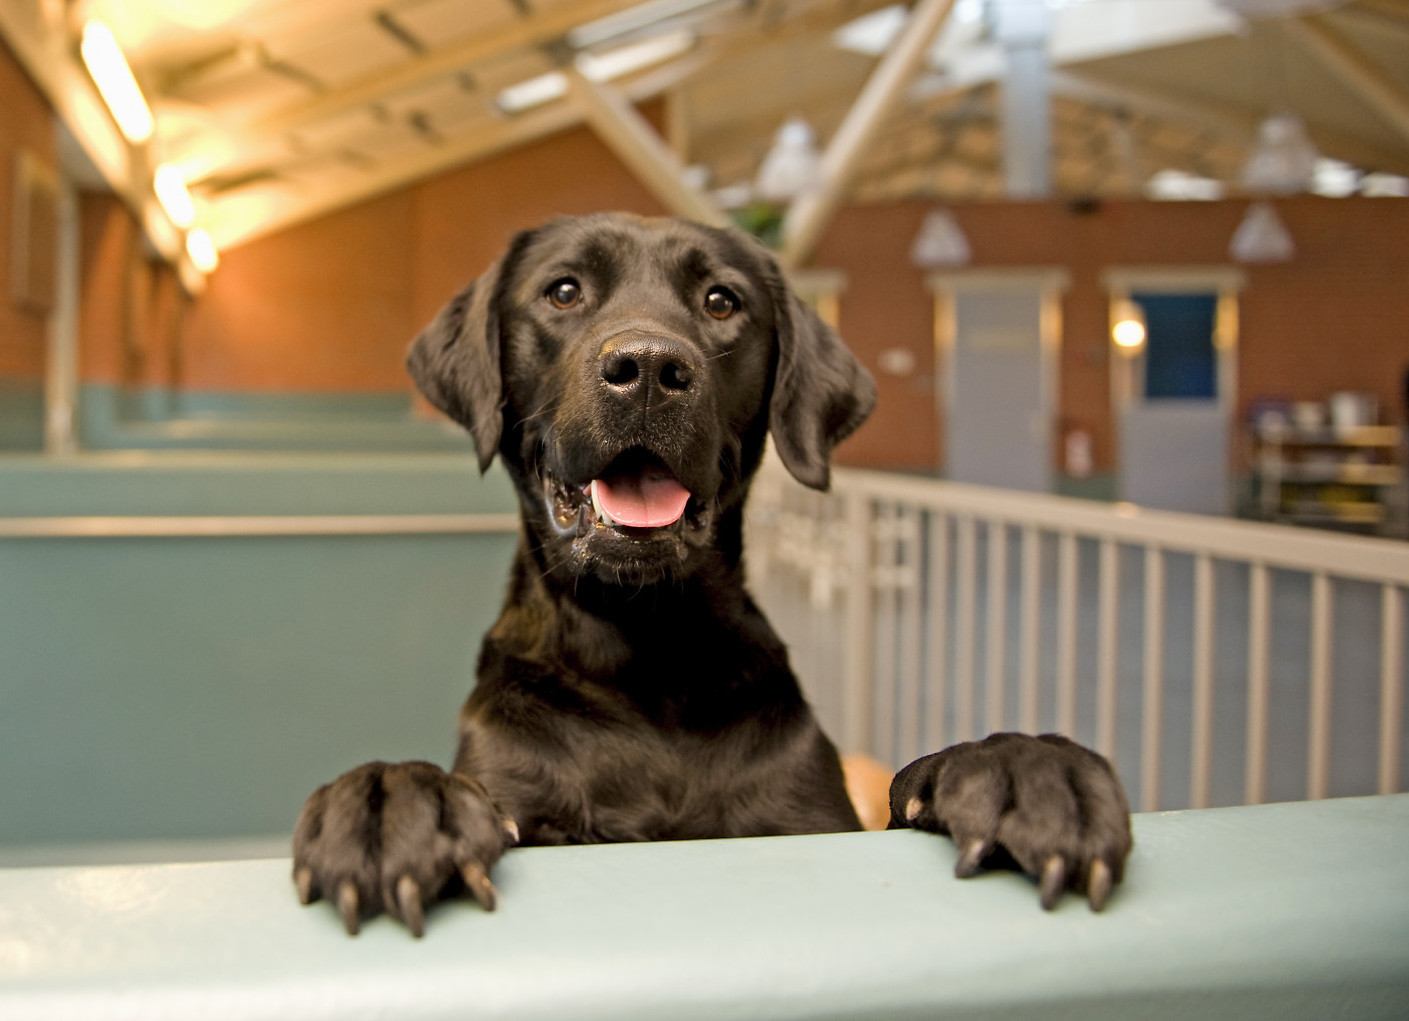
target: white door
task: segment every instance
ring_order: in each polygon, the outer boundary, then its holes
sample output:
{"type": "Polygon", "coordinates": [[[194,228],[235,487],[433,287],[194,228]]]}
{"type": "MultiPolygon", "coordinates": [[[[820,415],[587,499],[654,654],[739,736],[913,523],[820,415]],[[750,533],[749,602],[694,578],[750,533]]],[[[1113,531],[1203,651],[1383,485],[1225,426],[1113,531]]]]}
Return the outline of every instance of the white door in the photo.
{"type": "Polygon", "coordinates": [[[1230,447],[1236,320],[1236,292],[1242,281],[1239,272],[1210,270],[1173,275],[1167,271],[1111,273],[1113,307],[1138,314],[1145,328],[1143,342],[1126,349],[1113,349],[1113,388],[1117,429],[1117,481],[1119,498],[1145,507],[1222,516],[1230,510],[1230,447]]]}
{"type": "Polygon", "coordinates": [[[1037,271],[950,273],[933,276],[930,283],[937,297],[939,357],[944,377],[942,420],[944,424],[945,477],[957,481],[1041,492],[1051,488],[1056,352],[1059,341],[1059,297],[1066,280],[1061,272],[1037,271]]]}

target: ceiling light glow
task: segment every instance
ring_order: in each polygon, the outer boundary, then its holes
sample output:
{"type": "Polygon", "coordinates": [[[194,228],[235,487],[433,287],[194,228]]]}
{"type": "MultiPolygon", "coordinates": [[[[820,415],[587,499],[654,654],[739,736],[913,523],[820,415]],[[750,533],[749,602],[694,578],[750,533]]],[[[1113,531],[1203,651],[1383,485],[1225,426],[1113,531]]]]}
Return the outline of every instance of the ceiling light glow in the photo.
{"type": "Polygon", "coordinates": [[[576,58],[576,65],[585,78],[595,82],[609,81],[633,73],[683,54],[693,47],[696,36],[687,30],[677,30],[634,43],[615,48],[599,54],[583,53],[576,58]]]}
{"type": "Polygon", "coordinates": [[[188,233],[186,241],[186,249],[193,265],[203,273],[210,274],[219,266],[219,254],[209,233],[203,229],[197,227],[188,233]]]}
{"type": "Polygon", "coordinates": [[[139,145],[151,138],[154,128],[153,117],[139,86],[111,30],[101,22],[90,21],[84,26],[80,48],[81,56],[101,95],[123,134],[131,143],[139,145]]]}
{"type": "Polygon", "coordinates": [[[188,228],[194,223],[196,216],[195,206],[182,174],[178,168],[171,164],[163,164],[155,171],[153,187],[157,197],[173,224],[181,228],[188,228]]]}
{"type": "MultiPolygon", "coordinates": [[[[693,32],[681,29],[601,52],[579,54],[574,61],[577,70],[589,81],[600,83],[614,80],[675,58],[690,50],[697,40],[693,32]]],[[[496,106],[505,113],[516,114],[564,97],[567,91],[567,78],[560,72],[553,71],[502,89],[496,98],[496,106]]]]}

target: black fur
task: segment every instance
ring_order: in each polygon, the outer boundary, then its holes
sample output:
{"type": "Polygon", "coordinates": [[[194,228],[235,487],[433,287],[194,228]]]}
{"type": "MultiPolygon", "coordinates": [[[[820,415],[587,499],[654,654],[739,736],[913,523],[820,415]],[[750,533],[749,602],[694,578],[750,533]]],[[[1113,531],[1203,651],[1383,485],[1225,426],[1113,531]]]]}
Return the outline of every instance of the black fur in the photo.
{"type": "MultiPolygon", "coordinates": [[[[515,840],[538,844],[795,834],[858,829],[836,751],[817,725],[788,665],[787,652],[743,587],[742,507],[770,431],[785,467],[805,485],[826,488],[830,450],[868,415],[876,398],[872,380],[834,333],[794,296],[768,252],[746,235],[675,221],[600,215],[561,220],[519,235],[494,267],[454,298],[412,345],[407,364],[422,392],[472,433],[482,468],[502,456],[516,487],[524,526],[502,613],[483,643],[476,684],[461,714],[459,747],[449,774],[425,763],[362,766],[313,793],[295,830],[295,875],[303,898],[336,897],[352,931],[357,917],[384,908],[420,930],[420,908],[397,884],[426,899],[476,883],[515,840]],[[608,473],[638,473],[645,465],[668,472],[691,493],[681,521],[664,529],[613,527],[596,519],[583,488],[608,473]],[[733,314],[709,315],[706,298],[719,288],[733,314]]],[[[1029,872],[1040,873],[1049,853],[1073,853],[1064,880],[1084,888],[1092,860],[1105,860],[1117,877],[1130,843],[1124,798],[1105,760],[1068,742],[1012,735],[995,745],[958,747],[908,766],[892,789],[893,822],[987,840],[985,858],[1003,845],[1029,872]],[[970,776],[991,777],[1005,793],[996,807],[970,776]],[[1007,827],[958,824],[963,813],[1008,820],[1007,827]]]]}

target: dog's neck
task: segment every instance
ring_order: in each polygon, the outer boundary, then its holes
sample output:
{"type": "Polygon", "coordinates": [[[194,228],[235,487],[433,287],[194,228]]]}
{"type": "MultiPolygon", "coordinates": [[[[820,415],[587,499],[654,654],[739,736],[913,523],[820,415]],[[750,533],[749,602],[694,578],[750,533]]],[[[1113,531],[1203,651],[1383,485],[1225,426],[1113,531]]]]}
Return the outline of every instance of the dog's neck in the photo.
{"type": "Polygon", "coordinates": [[[647,584],[612,585],[592,576],[565,580],[545,573],[526,540],[520,544],[504,609],[491,634],[509,653],[542,662],[555,663],[583,677],[606,680],[619,676],[626,667],[680,671],[692,669],[697,661],[730,656],[726,647],[741,627],[768,627],[743,587],[742,512],[738,508],[721,516],[709,558],[688,576],[647,584]]]}

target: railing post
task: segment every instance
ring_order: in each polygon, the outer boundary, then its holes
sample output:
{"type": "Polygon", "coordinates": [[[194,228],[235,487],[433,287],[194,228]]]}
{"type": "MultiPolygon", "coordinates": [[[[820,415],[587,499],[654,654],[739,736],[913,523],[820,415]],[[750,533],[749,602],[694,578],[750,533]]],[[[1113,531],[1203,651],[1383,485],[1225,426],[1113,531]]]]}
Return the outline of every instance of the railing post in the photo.
{"type": "Polygon", "coordinates": [[[988,554],[986,668],[985,706],[988,732],[995,733],[1005,729],[1006,644],[1007,566],[1007,526],[1001,519],[988,522],[987,530],[988,554]]]}
{"type": "Polygon", "coordinates": [[[1021,606],[1020,612],[1019,721],[1020,730],[1034,734],[1038,728],[1040,630],[1041,610],[1041,545],[1039,532],[1035,526],[1025,526],[1022,535],[1021,606]]]}
{"type": "Polygon", "coordinates": [[[1162,741],[1163,662],[1164,652],[1164,553],[1158,546],[1146,546],[1145,551],[1144,578],[1144,627],[1141,764],[1141,811],[1156,811],[1159,799],[1162,741]]]}
{"type": "Polygon", "coordinates": [[[956,612],[955,698],[954,702],[955,740],[961,742],[974,738],[975,644],[975,615],[977,562],[975,517],[971,514],[960,517],[957,522],[958,549],[957,554],[958,589],[956,612]]]}
{"type": "Polygon", "coordinates": [[[1403,722],[1403,667],[1404,637],[1401,629],[1403,601],[1399,586],[1387,584],[1382,587],[1382,626],[1380,724],[1380,755],[1378,775],[1378,793],[1389,794],[1398,792],[1401,755],[1401,737],[1403,722]]]}
{"type": "Polygon", "coordinates": [[[1075,738],[1077,633],[1078,613],[1078,561],[1079,549],[1076,535],[1069,531],[1061,534],[1059,546],[1058,588],[1057,685],[1057,730],[1064,735],[1075,738]]]}
{"type": "Polygon", "coordinates": [[[1318,571],[1312,576],[1311,631],[1311,666],[1309,722],[1307,799],[1323,799],[1328,796],[1332,701],[1332,593],[1330,580],[1326,573],[1318,571]]]}
{"type": "Polygon", "coordinates": [[[1215,600],[1215,583],[1212,560],[1207,554],[1199,554],[1195,562],[1193,679],[1190,808],[1207,808],[1210,792],[1212,747],[1212,724],[1215,600]]]}
{"type": "Polygon", "coordinates": [[[1244,799],[1247,804],[1260,804],[1266,799],[1268,702],[1268,674],[1270,631],[1270,580],[1267,565],[1259,562],[1251,565],[1249,580],[1248,685],[1248,710],[1246,738],[1245,790],[1244,799]]]}
{"type": "Polygon", "coordinates": [[[948,743],[945,724],[946,694],[948,689],[950,551],[948,515],[931,510],[929,517],[929,562],[928,566],[929,622],[928,664],[924,739],[930,751],[938,751],[948,743]]]}
{"type": "Polygon", "coordinates": [[[904,552],[903,565],[898,579],[901,583],[900,598],[901,611],[897,618],[900,630],[900,650],[897,734],[898,761],[903,765],[921,754],[920,738],[922,693],[923,686],[921,656],[921,647],[923,635],[922,606],[921,512],[913,506],[904,506],[899,523],[901,544],[904,552]]]}
{"type": "Polygon", "coordinates": [[[1098,645],[1096,734],[1096,750],[1107,757],[1114,759],[1116,742],[1118,625],[1119,615],[1119,550],[1115,540],[1107,538],[1101,541],[1099,560],[1098,645]]]}
{"type": "Polygon", "coordinates": [[[874,579],[872,558],[873,532],[871,499],[865,491],[853,489],[844,493],[847,558],[850,581],[846,598],[845,670],[844,677],[843,746],[846,751],[853,753],[870,752],[872,688],[873,606],[874,579]]]}
{"type": "Polygon", "coordinates": [[[885,500],[874,508],[872,551],[873,563],[870,575],[870,585],[873,591],[871,680],[869,684],[871,728],[867,736],[872,755],[883,763],[894,764],[895,757],[897,664],[896,652],[900,597],[899,584],[902,550],[899,529],[900,512],[895,504],[885,500]]]}

